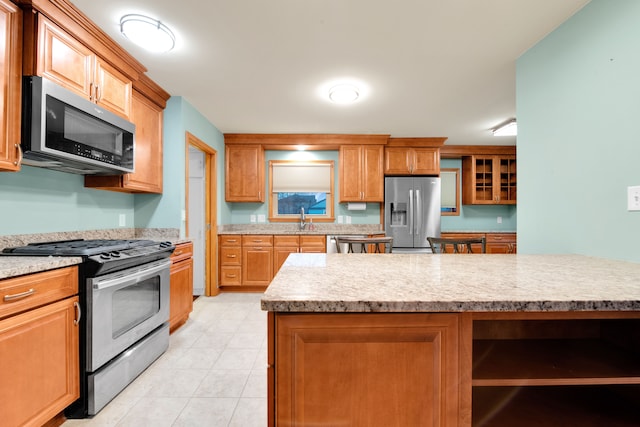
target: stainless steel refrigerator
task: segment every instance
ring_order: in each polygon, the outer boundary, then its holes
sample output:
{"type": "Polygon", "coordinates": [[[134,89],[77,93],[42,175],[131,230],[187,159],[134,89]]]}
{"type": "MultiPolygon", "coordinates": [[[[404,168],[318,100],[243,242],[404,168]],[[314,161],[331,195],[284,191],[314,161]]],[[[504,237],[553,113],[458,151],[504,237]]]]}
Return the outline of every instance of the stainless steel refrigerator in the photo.
{"type": "Polygon", "coordinates": [[[387,236],[393,237],[393,253],[410,252],[430,252],[427,237],[440,237],[441,229],[441,185],[439,177],[385,177],[385,231],[387,236]]]}

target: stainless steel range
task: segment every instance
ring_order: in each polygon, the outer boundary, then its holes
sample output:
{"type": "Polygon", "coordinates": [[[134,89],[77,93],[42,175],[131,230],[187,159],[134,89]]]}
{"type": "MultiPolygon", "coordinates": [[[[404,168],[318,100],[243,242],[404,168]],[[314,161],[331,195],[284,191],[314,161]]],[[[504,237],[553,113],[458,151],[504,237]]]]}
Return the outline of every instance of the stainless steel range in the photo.
{"type": "Polygon", "coordinates": [[[82,418],[96,414],[167,349],[169,342],[169,286],[170,256],[175,247],[172,243],[147,240],[69,240],[56,242],[37,243],[15,248],[7,248],[2,251],[13,255],[46,256],[79,256],[83,258],[80,270],[79,292],[82,310],[80,342],[80,399],[67,409],[66,416],[72,418],[82,418]]]}

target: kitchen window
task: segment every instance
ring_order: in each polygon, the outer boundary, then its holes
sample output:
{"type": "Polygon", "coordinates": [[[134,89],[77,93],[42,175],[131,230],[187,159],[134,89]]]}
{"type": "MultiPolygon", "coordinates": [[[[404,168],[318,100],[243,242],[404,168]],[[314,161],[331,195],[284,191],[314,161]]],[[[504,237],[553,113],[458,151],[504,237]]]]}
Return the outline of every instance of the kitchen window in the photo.
{"type": "Polygon", "coordinates": [[[294,222],[300,219],[301,208],[303,208],[308,222],[312,220],[318,222],[334,222],[334,161],[285,161],[271,160],[269,164],[269,221],[274,222],[294,222]]]}

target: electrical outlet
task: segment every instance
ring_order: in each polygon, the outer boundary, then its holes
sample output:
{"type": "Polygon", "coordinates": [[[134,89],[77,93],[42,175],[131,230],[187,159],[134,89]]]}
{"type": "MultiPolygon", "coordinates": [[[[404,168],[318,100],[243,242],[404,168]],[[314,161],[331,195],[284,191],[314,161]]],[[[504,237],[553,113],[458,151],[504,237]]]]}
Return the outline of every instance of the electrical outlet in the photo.
{"type": "Polygon", "coordinates": [[[502,217],[500,216],[497,217],[497,222],[498,224],[502,224],[502,217]]]}
{"type": "Polygon", "coordinates": [[[640,186],[628,186],[628,211],[640,211],[640,186]]]}
{"type": "Polygon", "coordinates": [[[346,216],[346,222],[347,224],[351,224],[351,216],[346,216]]]}
{"type": "Polygon", "coordinates": [[[124,214],[119,214],[119,226],[122,227],[126,226],[126,215],[124,214]]]}
{"type": "Polygon", "coordinates": [[[344,216],[340,215],[338,217],[338,224],[343,224],[343,217],[344,216]]]}
{"type": "Polygon", "coordinates": [[[256,223],[256,215],[250,215],[250,223],[256,223]]]}
{"type": "Polygon", "coordinates": [[[263,214],[259,214],[258,217],[258,223],[265,223],[266,221],[266,216],[263,214]]]}

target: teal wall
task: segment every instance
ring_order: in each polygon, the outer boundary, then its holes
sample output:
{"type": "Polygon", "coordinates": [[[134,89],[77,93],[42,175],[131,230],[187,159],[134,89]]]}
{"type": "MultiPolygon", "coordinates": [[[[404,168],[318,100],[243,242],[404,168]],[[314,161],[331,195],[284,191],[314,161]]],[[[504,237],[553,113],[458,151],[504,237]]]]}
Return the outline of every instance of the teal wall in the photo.
{"type": "Polygon", "coordinates": [[[164,113],[163,154],[164,159],[163,190],[163,195],[136,195],[135,202],[135,226],[142,228],[180,228],[180,235],[185,238],[185,222],[182,218],[186,208],[185,167],[186,169],[186,132],[189,132],[217,151],[217,173],[218,187],[222,189],[216,192],[217,202],[217,219],[218,224],[230,222],[231,215],[228,207],[224,200],[224,138],[221,132],[180,96],[170,97],[164,113]]]}
{"type": "Polygon", "coordinates": [[[141,227],[162,228],[179,228],[184,237],[184,223],[181,212],[185,209],[185,132],[188,131],[218,151],[218,184],[223,189],[216,194],[218,202],[217,223],[231,223],[231,212],[224,200],[224,139],[221,133],[187,102],[180,97],[172,97],[168,102],[164,115],[163,154],[164,159],[163,194],[130,194],[84,188],[84,176],[25,166],[18,173],[0,172],[0,235],[24,234],[109,229],[119,228],[119,216],[125,214],[125,228],[141,227]]]}
{"type": "MultiPolygon", "coordinates": [[[[516,218],[517,209],[516,205],[463,205],[460,201],[460,216],[442,216],[441,221],[441,231],[483,231],[506,232],[515,232],[517,223],[516,218]],[[497,223],[500,216],[502,223],[497,223]]],[[[461,159],[442,159],[440,164],[441,168],[454,168],[459,169],[459,182],[458,197],[461,198],[462,174],[462,163],[461,159]]]]}
{"type": "Polygon", "coordinates": [[[0,172],[0,235],[78,231],[119,228],[119,216],[125,214],[125,228],[133,228],[134,218],[134,195],[84,188],[84,176],[27,166],[23,166],[20,172],[0,172]]]}
{"type": "Polygon", "coordinates": [[[517,61],[518,175],[518,253],[575,253],[640,262],[640,212],[627,212],[627,186],[640,185],[640,144],[638,140],[638,118],[640,114],[640,55],[638,45],[640,38],[640,2],[636,0],[592,0],[589,4],[556,30],[528,51],[517,61]]]}

